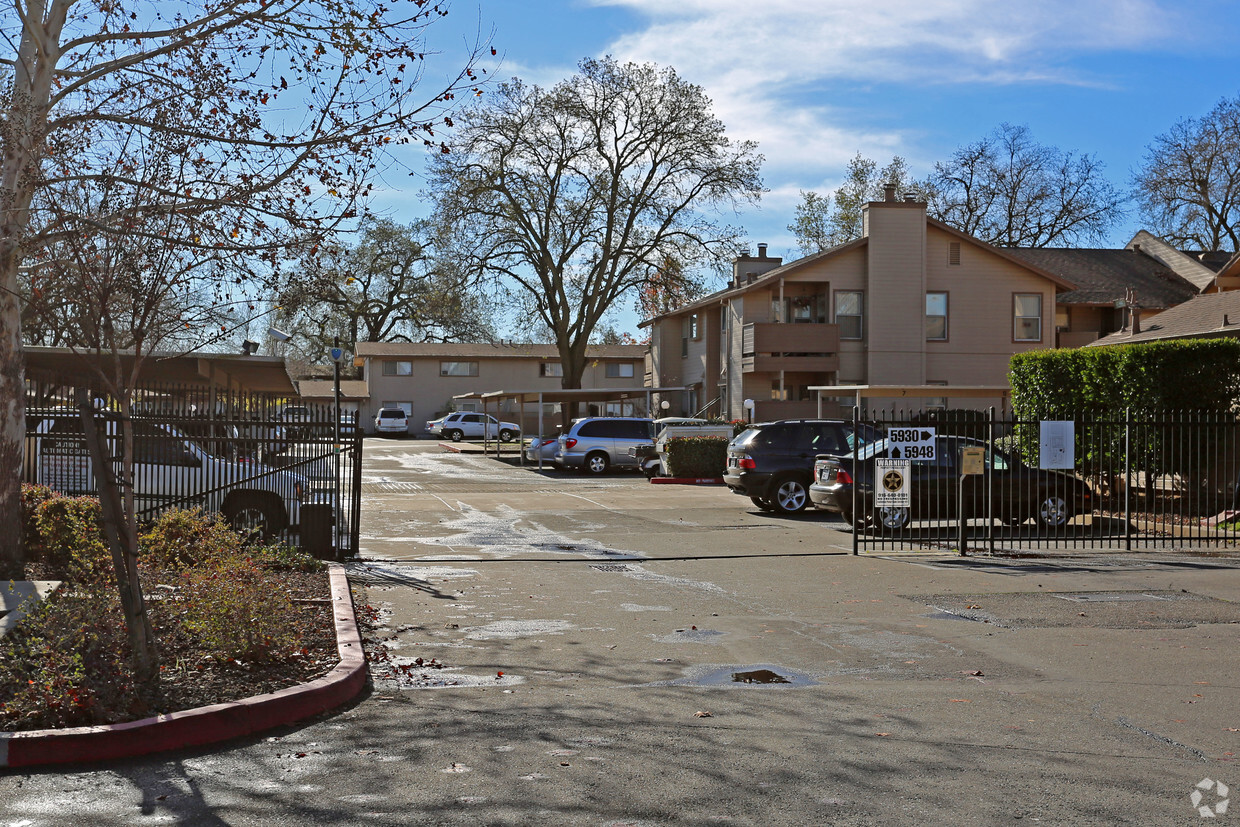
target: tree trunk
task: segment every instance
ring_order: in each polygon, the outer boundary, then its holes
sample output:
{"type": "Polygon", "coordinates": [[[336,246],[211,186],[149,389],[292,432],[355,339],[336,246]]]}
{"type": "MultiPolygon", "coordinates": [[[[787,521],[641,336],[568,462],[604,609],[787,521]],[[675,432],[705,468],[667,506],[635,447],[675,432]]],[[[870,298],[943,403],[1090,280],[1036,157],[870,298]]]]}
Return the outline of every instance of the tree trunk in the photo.
{"type": "MultiPolygon", "coordinates": [[[[158,657],[153,630],[146,609],[137,568],[137,537],[131,511],[128,516],[123,506],[110,455],[104,449],[104,440],[100,438],[89,392],[79,388],[78,401],[99,494],[105,534],[111,554],[130,645],[135,678],[148,702],[154,702],[159,697],[159,678],[158,657]]],[[[127,415],[122,418],[122,428],[130,430],[130,435],[125,435],[125,441],[131,443],[132,424],[127,415]]],[[[132,462],[126,461],[126,478],[132,478],[132,462]]],[[[127,450],[126,457],[132,457],[131,451],[127,450]]]]}
{"type": "MultiPolygon", "coordinates": [[[[48,17],[42,2],[30,2],[13,73],[3,157],[0,161],[0,464],[1,469],[21,469],[25,435],[24,353],[22,348],[20,296],[17,275],[22,256],[21,245],[28,226],[50,97],[52,73],[59,55],[57,47],[66,9],[56,6],[48,17]]],[[[21,525],[21,474],[0,473],[0,520],[8,527],[21,525]]],[[[24,577],[24,560],[20,531],[5,531],[0,538],[0,579],[24,577]]]]}

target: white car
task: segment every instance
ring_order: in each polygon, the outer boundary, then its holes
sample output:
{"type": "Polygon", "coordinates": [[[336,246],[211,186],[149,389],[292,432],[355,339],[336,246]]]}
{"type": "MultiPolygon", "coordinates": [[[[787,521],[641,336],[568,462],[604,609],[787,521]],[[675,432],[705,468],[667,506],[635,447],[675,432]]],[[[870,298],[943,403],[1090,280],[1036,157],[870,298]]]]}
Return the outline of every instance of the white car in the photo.
{"type": "Polygon", "coordinates": [[[408,417],[404,410],[398,407],[383,407],[375,414],[374,425],[376,433],[385,433],[408,434],[408,417]]]}
{"type": "MultiPolygon", "coordinates": [[[[257,531],[266,537],[300,524],[302,506],[312,502],[333,505],[333,496],[317,481],[307,461],[292,462],[296,472],[246,459],[232,459],[222,455],[229,440],[212,437],[190,437],[168,424],[139,421],[134,422],[134,495],[138,511],[150,515],[170,506],[188,507],[199,506],[222,513],[236,529],[257,531]]],[[[86,445],[81,418],[73,415],[43,419],[36,427],[32,455],[35,466],[34,481],[69,495],[96,493],[92,459],[86,445]]],[[[119,457],[119,432],[116,421],[101,417],[100,425],[108,454],[119,457]]]]}
{"type": "Polygon", "coordinates": [[[436,435],[454,441],[465,439],[498,439],[502,441],[513,441],[519,439],[521,434],[520,426],[514,423],[499,421],[493,416],[472,412],[452,412],[436,420],[426,422],[426,429],[436,435]]]}

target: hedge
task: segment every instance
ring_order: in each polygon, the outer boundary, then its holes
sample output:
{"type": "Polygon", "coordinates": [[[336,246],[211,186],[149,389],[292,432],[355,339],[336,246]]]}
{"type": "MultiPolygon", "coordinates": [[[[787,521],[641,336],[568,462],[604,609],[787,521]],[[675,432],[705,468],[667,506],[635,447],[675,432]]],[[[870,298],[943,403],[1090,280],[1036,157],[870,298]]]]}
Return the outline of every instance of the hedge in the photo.
{"type": "Polygon", "coordinates": [[[702,437],[676,437],[666,441],[668,472],[671,477],[694,478],[717,478],[723,475],[726,464],[726,452],[729,441],[726,437],[712,436],[702,437]]]}
{"type": "Polygon", "coordinates": [[[1173,410],[1227,411],[1240,401],[1240,340],[1230,339],[1197,339],[1088,348],[1035,351],[1014,355],[1009,363],[1013,413],[1020,419],[1056,418],[1067,413],[1122,413],[1126,408],[1138,413],[1173,410]]]}

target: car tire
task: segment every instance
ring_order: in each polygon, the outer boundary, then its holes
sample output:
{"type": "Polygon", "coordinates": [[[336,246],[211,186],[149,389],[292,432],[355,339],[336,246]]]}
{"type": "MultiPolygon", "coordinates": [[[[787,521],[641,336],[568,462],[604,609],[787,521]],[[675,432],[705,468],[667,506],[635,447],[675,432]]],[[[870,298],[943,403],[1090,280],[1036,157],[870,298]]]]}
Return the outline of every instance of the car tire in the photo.
{"type": "Polygon", "coordinates": [[[752,496],[754,497],[750,497],[752,503],[761,510],[766,512],[775,511],[774,506],[768,501],[760,497],[752,496]]]}
{"type": "Polygon", "coordinates": [[[801,479],[795,476],[788,475],[775,479],[771,485],[772,496],[768,499],[776,511],[786,514],[798,513],[804,510],[809,502],[809,496],[808,485],[801,479]]]}
{"type": "Polygon", "coordinates": [[[268,539],[277,531],[283,527],[284,522],[282,509],[269,499],[263,496],[235,496],[224,503],[222,511],[229,524],[237,531],[244,535],[253,534],[264,541],[268,539]]]}
{"type": "Polygon", "coordinates": [[[874,524],[879,528],[886,531],[901,531],[907,527],[910,521],[910,509],[906,507],[881,507],[874,510],[874,524]]]}
{"type": "Polygon", "coordinates": [[[463,432],[458,429],[452,429],[447,432],[446,435],[452,442],[461,442],[463,438],[463,432]]]}
{"type": "Polygon", "coordinates": [[[1035,516],[1039,525],[1046,528],[1060,528],[1066,525],[1073,515],[1071,507],[1064,498],[1056,494],[1048,494],[1041,499],[1037,506],[1035,516]]]}
{"type": "Polygon", "coordinates": [[[499,437],[502,442],[511,442],[515,440],[517,435],[510,429],[502,429],[499,434],[499,437]]]}
{"type": "Polygon", "coordinates": [[[609,459],[605,453],[599,452],[594,452],[587,455],[584,460],[583,469],[588,473],[592,475],[600,475],[606,473],[610,464],[609,459]]]}

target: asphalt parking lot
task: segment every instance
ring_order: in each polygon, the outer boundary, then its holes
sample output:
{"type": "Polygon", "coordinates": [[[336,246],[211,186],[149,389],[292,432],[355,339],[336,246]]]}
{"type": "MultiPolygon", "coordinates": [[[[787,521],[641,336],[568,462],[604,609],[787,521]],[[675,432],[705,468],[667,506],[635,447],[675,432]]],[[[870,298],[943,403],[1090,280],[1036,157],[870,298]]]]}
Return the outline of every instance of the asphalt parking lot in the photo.
{"type": "Polygon", "coordinates": [[[920,554],[853,557],[844,525],[822,513],[786,518],[762,512],[723,488],[651,485],[636,473],[591,477],[538,472],[416,441],[367,440],[360,561],[350,576],[377,617],[373,690],[357,703],[325,719],[221,748],[63,772],[0,775],[0,825],[191,823],[248,824],[370,823],[389,824],[1200,824],[1205,806],[1214,814],[1240,780],[1239,558],[1142,553],[1067,553],[995,558],[920,554]]]}

